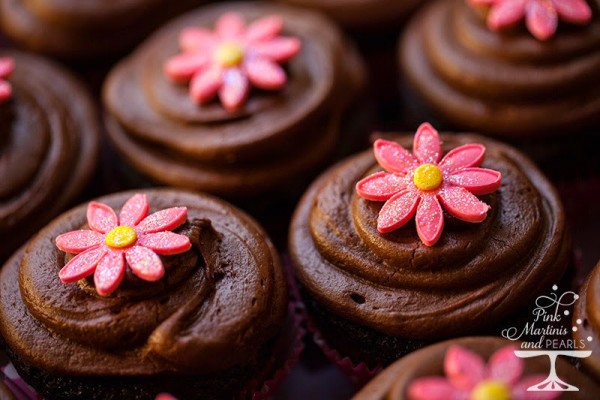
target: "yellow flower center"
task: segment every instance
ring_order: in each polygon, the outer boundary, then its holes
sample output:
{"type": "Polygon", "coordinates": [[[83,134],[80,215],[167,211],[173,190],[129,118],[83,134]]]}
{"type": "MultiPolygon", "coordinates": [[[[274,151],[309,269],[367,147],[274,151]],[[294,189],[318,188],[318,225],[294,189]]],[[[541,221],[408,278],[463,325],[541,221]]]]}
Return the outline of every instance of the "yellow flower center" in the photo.
{"type": "Polygon", "coordinates": [[[413,180],[415,185],[420,189],[424,191],[428,191],[436,189],[441,185],[443,180],[443,176],[441,170],[436,166],[432,164],[423,164],[415,170],[413,180]]]}
{"type": "Polygon", "coordinates": [[[226,67],[233,67],[239,65],[242,61],[244,56],[244,52],[242,47],[235,43],[224,43],[217,48],[215,55],[215,59],[221,66],[226,67]]]}
{"type": "Polygon", "coordinates": [[[511,396],[510,390],[508,386],[504,383],[500,381],[488,380],[489,381],[484,381],[477,385],[471,393],[470,400],[510,400],[511,396]]]}
{"type": "Polygon", "coordinates": [[[122,248],[130,246],[135,243],[137,239],[137,235],[134,229],[130,227],[126,226],[121,226],[113,228],[106,236],[105,239],[105,243],[109,246],[113,248],[122,248]]]}

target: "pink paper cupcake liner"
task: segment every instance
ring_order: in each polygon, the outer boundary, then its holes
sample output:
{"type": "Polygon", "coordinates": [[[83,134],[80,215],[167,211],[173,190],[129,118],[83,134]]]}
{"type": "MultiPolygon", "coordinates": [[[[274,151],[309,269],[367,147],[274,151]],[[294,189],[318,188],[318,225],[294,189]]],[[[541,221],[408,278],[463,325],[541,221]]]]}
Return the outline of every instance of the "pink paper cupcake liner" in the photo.
{"type": "MultiPolygon", "coordinates": [[[[307,312],[303,304],[300,311],[304,314],[303,318],[305,319],[308,332],[311,336],[313,341],[330,361],[346,376],[350,379],[356,389],[362,387],[383,369],[383,365],[378,365],[371,369],[366,363],[353,361],[349,356],[344,356],[327,342],[307,312]]],[[[292,297],[300,300],[301,298],[298,286],[293,276],[291,262],[286,254],[283,258],[284,264],[284,268],[287,272],[289,289],[292,297]]]]}

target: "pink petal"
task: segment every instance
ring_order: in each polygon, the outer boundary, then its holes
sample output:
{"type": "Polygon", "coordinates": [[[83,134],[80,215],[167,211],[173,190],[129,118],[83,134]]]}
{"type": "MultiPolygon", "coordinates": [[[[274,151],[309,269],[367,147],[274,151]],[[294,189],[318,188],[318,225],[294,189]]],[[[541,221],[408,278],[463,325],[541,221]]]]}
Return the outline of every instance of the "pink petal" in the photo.
{"type": "Polygon", "coordinates": [[[497,2],[497,0],[468,0],[468,3],[474,6],[484,6],[493,4],[497,2]]]}
{"type": "Polygon", "coordinates": [[[135,194],[125,203],[121,210],[119,218],[120,218],[120,225],[128,226],[131,227],[135,226],[148,215],[149,207],[146,194],[135,194]]]}
{"type": "Polygon", "coordinates": [[[106,233],[117,226],[118,226],[118,220],[114,210],[110,207],[102,203],[93,201],[89,203],[87,210],[87,218],[88,224],[92,230],[102,233],[106,233]]]}
{"type": "Polygon", "coordinates": [[[177,81],[186,81],[192,78],[197,73],[201,71],[208,66],[210,60],[206,54],[197,52],[193,53],[182,53],[171,58],[164,64],[164,73],[171,79],[177,81]]]}
{"type": "Polygon", "coordinates": [[[565,21],[577,24],[586,24],[592,19],[592,10],[585,0],[553,0],[552,2],[559,16],[565,21]]]}
{"type": "Polygon", "coordinates": [[[216,64],[208,68],[201,71],[194,75],[190,83],[190,95],[193,100],[199,103],[205,103],[213,99],[222,85],[222,80],[223,70],[216,64]]]}
{"type": "Polygon", "coordinates": [[[141,233],[153,233],[161,231],[169,231],[175,229],[187,221],[187,207],[175,207],[156,212],[147,217],[136,226],[137,230],[141,233]]]}
{"type": "Polygon", "coordinates": [[[504,382],[510,386],[513,386],[520,378],[523,372],[523,361],[515,355],[514,350],[516,350],[516,346],[506,346],[494,353],[490,359],[489,364],[489,379],[499,380],[504,382]]]}
{"type": "Polygon", "coordinates": [[[89,230],[78,230],[69,232],[59,235],[56,239],[56,246],[62,251],[75,254],[81,253],[102,243],[105,235],[89,230]]]}
{"type": "Polygon", "coordinates": [[[301,48],[301,43],[299,39],[286,37],[279,37],[266,42],[254,44],[251,49],[252,54],[258,57],[267,59],[274,62],[279,62],[279,63],[287,61],[296,55],[297,55],[301,48]]]}
{"type": "Polygon", "coordinates": [[[12,94],[12,88],[10,83],[3,81],[0,80],[0,101],[2,101],[6,100],[10,98],[12,94]]]}
{"type": "Polygon", "coordinates": [[[267,40],[274,38],[283,30],[283,20],[277,16],[268,16],[259,19],[253,22],[248,26],[245,37],[247,42],[249,43],[267,40]]]}
{"type": "Polygon", "coordinates": [[[544,375],[539,375],[534,375],[526,377],[519,382],[512,388],[511,395],[512,400],[553,400],[558,398],[564,393],[559,391],[527,391],[528,388],[535,385],[536,386],[544,381],[548,377],[544,375]]]}
{"type": "Polygon", "coordinates": [[[223,75],[223,83],[219,92],[219,96],[224,108],[229,112],[233,112],[239,109],[242,104],[243,106],[249,91],[249,83],[247,77],[237,68],[230,68],[225,71],[223,75]]]}
{"type": "Polygon", "coordinates": [[[405,190],[390,198],[383,206],[379,214],[377,222],[377,230],[382,233],[387,233],[398,229],[407,223],[415,215],[420,199],[420,197],[415,191],[405,190]]]}
{"type": "Polygon", "coordinates": [[[426,377],[414,380],[409,386],[407,391],[409,400],[452,400],[467,399],[469,394],[460,391],[452,386],[452,385],[447,379],[440,377],[426,377]]]}
{"type": "Polygon", "coordinates": [[[90,275],[95,271],[96,267],[101,259],[107,252],[103,246],[95,249],[89,250],[74,257],[59,271],[59,277],[62,283],[70,283],[75,282],[90,275]]]}
{"type": "Polygon", "coordinates": [[[485,146],[478,144],[466,144],[453,149],[446,154],[441,161],[439,166],[446,172],[452,172],[460,168],[473,167],[478,167],[483,161],[485,154],[485,146]]]}
{"type": "Polygon", "coordinates": [[[436,244],[442,234],[444,223],[443,211],[436,196],[434,195],[423,195],[417,209],[415,221],[416,223],[417,232],[422,242],[427,246],[432,246],[436,244]]]}
{"type": "Polygon", "coordinates": [[[170,232],[159,232],[157,233],[153,233],[140,236],[137,243],[140,246],[146,247],[159,255],[172,255],[185,252],[191,249],[191,243],[188,237],[170,232]]]}
{"type": "Polygon", "coordinates": [[[358,195],[368,200],[377,201],[385,201],[389,199],[397,193],[406,188],[406,182],[403,176],[391,173],[387,173],[382,171],[371,175],[363,179],[357,183],[356,188],[358,195]]]}
{"type": "Polygon", "coordinates": [[[183,29],[180,34],[179,41],[180,46],[183,52],[197,53],[198,52],[209,52],[217,45],[217,38],[210,30],[202,28],[195,28],[191,27],[183,29]]]}
{"type": "Polygon", "coordinates": [[[120,284],[125,274],[125,265],[122,251],[108,251],[97,266],[94,275],[94,281],[97,293],[101,296],[108,296],[116,290],[120,284]]]}
{"type": "Polygon", "coordinates": [[[141,279],[148,281],[159,281],[164,275],[164,270],[163,265],[158,255],[148,248],[137,245],[126,251],[126,260],[133,273],[141,279]]]}
{"type": "Polygon", "coordinates": [[[492,30],[496,30],[513,25],[522,19],[525,14],[525,0],[516,0],[514,1],[509,1],[499,2],[494,5],[489,12],[487,19],[487,25],[492,30]]]}
{"type": "Polygon", "coordinates": [[[15,67],[15,63],[13,59],[12,58],[4,57],[0,57],[0,79],[2,78],[6,78],[13,72],[15,67]]]}
{"type": "Polygon", "coordinates": [[[429,123],[422,123],[418,129],[414,137],[413,152],[417,159],[421,163],[427,163],[436,164],[441,160],[442,151],[438,133],[429,123]]]}
{"type": "Polygon", "coordinates": [[[493,170],[481,168],[465,168],[451,174],[451,175],[447,177],[447,181],[457,186],[463,187],[475,195],[483,195],[491,193],[497,190],[501,184],[501,173],[493,170]]]}
{"type": "Polygon", "coordinates": [[[242,17],[239,13],[233,12],[229,12],[222,15],[217,21],[215,27],[215,31],[218,36],[222,39],[233,39],[238,38],[244,33],[245,27],[245,23],[242,17]]]}
{"type": "Polygon", "coordinates": [[[531,0],[527,3],[526,10],[526,24],[530,32],[539,40],[547,40],[555,33],[558,23],[558,16],[556,11],[552,5],[551,0],[531,0]]]}
{"type": "Polygon", "coordinates": [[[483,221],[487,216],[487,212],[491,208],[487,204],[481,201],[474,195],[467,190],[461,187],[447,185],[438,195],[444,207],[450,214],[459,219],[467,222],[478,223],[483,221]]]}
{"type": "Polygon", "coordinates": [[[460,346],[450,346],[447,351],[444,362],[444,368],[446,375],[452,384],[457,388],[470,391],[480,382],[486,378],[486,366],[483,360],[476,354],[460,346]]]}
{"type": "Polygon", "coordinates": [[[404,174],[409,170],[417,166],[417,162],[416,158],[399,144],[394,142],[381,139],[377,139],[374,144],[374,154],[380,166],[389,172],[395,172],[404,174]]]}
{"type": "Polygon", "coordinates": [[[245,64],[245,69],[251,83],[258,88],[268,90],[275,90],[284,86],[287,80],[287,78],[284,70],[277,64],[268,60],[259,58],[250,58],[245,64]]]}

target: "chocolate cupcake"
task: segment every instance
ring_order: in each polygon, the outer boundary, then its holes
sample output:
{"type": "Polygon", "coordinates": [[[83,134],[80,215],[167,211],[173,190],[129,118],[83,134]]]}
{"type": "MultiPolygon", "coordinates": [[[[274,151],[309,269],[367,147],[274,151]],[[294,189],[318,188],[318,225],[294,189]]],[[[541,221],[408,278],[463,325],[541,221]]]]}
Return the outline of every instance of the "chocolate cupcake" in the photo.
{"type": "Polygon", "coordinates": [[[108,2],[99,0],[94,1],[62,0],[0,0],[0,26],[9,37],[19,44],[31,50],[49,55],[67,59],[91,60],[119,54],[131,48],[162,23],[172,17],[205,1],[202,0],[137,0],[108,2]]]}
{"type": "Polygon", "coordinates": [[[567,382],[577,387],[578,391],[558,391],[554,388],[544,388],[541,384],[550,372],[548,360],[543,357],[520,359],[513,353],[517,348],[514,342],[494,337],[469,337],[452,340],[426,347],[399,360],[384,371],[352,398],[356,400],[394,399],[403,400],[460,399],[566,399],[596,399],[600,389],[598,385],[563,359],[558,359],[556,365],[557,375],[567,382]],[[528,391],[529,386],[542,389],[541,391],[528,391]]]}
{"type": "Polygon", "coordinates": [[[89,182],[96,165],[100,126],[96,109],[83,86],[64,70],[49,62],[34,56],[14,51],[2,50],[0,54],[0,175],[2,179],[0,186],[0,257],[2,261],[35,232],[68,206],[82,192],[89,182]]]}
{"type": "Polygon", "coordinates": [[[127,192],[110,195],[67,212],[52,222],[6,263],[0,276],[0,328],[10,358],[21,376],[47,398],[82,399],[105,399],[120,398],[153,399],[158,393],[169,392],[181,399],[233,398],[243,391],[252,390],[248,385],[278,368],[284,354],[276,354],[290,334],[286,321],[288,302],[286,286],[278,255],[260,227],[244,213],[224,202],[205,195],[158,189],[139,194],[127,192]]]}
{"type": "Polygon", "coordinates": [[[325,161],[335,149],[348,107],[356,98],[363,81],[362,63],[331,21],[311,12],[284,6],[252,2],[209,5],[180,17],[162,28],[112,71],[104,87],[104,103],[107,109],[106,124],[111,141],[118,153],[137,173],[128,184],[157,183],[206,191],[232,198],[247,197],[276,192],[307,175],[325,161]]]}
{"type": "Polygon", "coordinates": [[[598,310],[600,303],[600,263],[598,263],[587,280],[581,288],[579,295],[579,300],[576,304],[574,311],[573,322],[573,337],[576,342],[585,344],[586,349],[592,350],[591,356],[580,360],[583,367],[598,380],[600,380],[600,319],[598,310]]]}
{"type": "Polygon", "coordinates": [[[540,292],[559,280],[567,267],[570,255],[570,243],[565,227],[564,211],[557,192],[535,166],[514,148],[476,135],[467,134],[443,135],[443,148],[435,130],[428,124],[422,124],[414,138],[413,155],[402,147],[409,148],[413,138],[404,136],[392,137],[400,143],[380,139],[374,143],[374,152],[366,151],[344,160],[321,175],[310,187],[298,205],[290,229],[289,249],[295,274],[304,292],[308,308],[320,333],[329,344],[356,362],[364,361],[370,366],[385,365],[427,342],[493,329],[517,313],[540,292]]]}
{"type": "Polygon", "coordinates": [[[407,95],[406,107],[417,121],[434,118],[454,130],[467,129],[521,142],[530,139],[542,140],[551,135],[569,137],[576,133],[597,127],[600,122],[600,40],[600,17],[597,6],[583,0],[539,1],[535,0],[515,2],[500,0],[452,0],[435,2],[418,12],[405,31],[399,46],[399,61],[407,95]]]}
{"type": "Polygon", "coordinates": [[[276,0],[281,2],[314,9],[322,11],[347,29],[363,31],[382,30],[393,26],[404,20],[409,14],[421,4],[425,0],[410,0],[406,1],[388,0],[280,0],[276,0]]]}

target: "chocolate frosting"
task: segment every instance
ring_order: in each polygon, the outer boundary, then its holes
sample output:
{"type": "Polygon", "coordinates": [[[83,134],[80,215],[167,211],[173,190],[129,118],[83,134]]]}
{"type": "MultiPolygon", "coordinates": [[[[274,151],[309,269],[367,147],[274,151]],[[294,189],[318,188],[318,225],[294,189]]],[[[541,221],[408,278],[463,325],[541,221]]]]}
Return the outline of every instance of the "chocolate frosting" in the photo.
{"type": "Polygon", "coordinates": [[[600,46],[600,18],[596,9],[592,22],[584,27],[560,22],[556,36],[546,42],[539,41],[526,30],[522,22],[511,31],[497,32],[489,30],[483,17],[461,0],[435,1],[419,12],[407,28],[400,43],[399,58],[403,75],[408,87],[415,92],[435,116],[456,127],[500,136],[531,137],[552,134],[569,135],[576,129],[592,127],[600,122],[600,46]]]}
{"type": "Polygon", "coordinates": [[[15,400],[15,398],[12,393],[4,383],[0,380],[0,397],[5,400],[15,400]]]}
{"type": "MultiPolygon", "coordinates": [[[[417,235],[414,221],[388,235],[376,231],[376,216],[384,203],[365,200],[355,193],[355,184],[362,178],[379,170],[371,150],[356,155],[332,167],[313,183],[298,205],[290,229],[290,251],[296,276],[307,291],[319,304],[338,316],[388,335],[412,339],[429,340],[475,332],[479,329],[501,323],[503,318],[517,311],[539,292],[560,279],[568,263],[570,242],[566,233],[563,208],[556,191],[535,166],[524,156],[513,148],[476,135],[442,135],[445,151],[466,143],[482,143],[488,148],[483,166],[502,172],[502,185],[498,191],[481,199],[493,207],[486,220],[479,224],[469,224],[445,215],[445,228],[439,241],[433,248],[423,245],[417,235]]],[[[412,137],[392,137],[408,149],[411,145],[412,137]]]]}
{"type": "Polygon", "coordinates": [[[152,180],[159,183],[202,190],[234,197],[262,193],[286,183],[290,179],[305,174],[325,160],[336,144],[343,110],[354,100],[363,81],[363,68],[353,49],[347,45],[337,28],[328,20],[314,13],[285,6],[259,3],[227,3],[208,6],[182,16],[162,28],[112,71],[104,87],[104,102],[108,110],[106,125],[113,144],[126,161],[152,180]],[[229,113],[216,101],[200,107],[190,99],[187,85],[174,84],[164,75],[163,68],[165,61],[179,52],[178,37],[182,29],[192,26],[212,28],[219,15],[232,10],[241,13],[249,22],[267,15],[278,15],[284,20],[284,34],[299,37],[303,48],[287,65],[289,81],[281,91],[264,92],[253,89],[245,106],[237,113],[229,113]]]}
{"type": "Polygon", "coordinates": [[[64,70],[40,58],[18,52],[3,50],[0,55],[14,58],[16,67],[9,79],[13,89],[13,94],[10,100],[0,103],[0,213],[0,259],[4,259],[34,232],[65,208],[86,186],[96,165],[99,136],[99,123],[96,110],[89,96],[82,86],[64,70]]]}
{"type": "Polygon", "coordinates": [[[580,297],[575,306],[573,318],[573,326],[578,327],[577,331],[573,331],[573,337],[576,341],[580,341],[585,344],[586,349],[592,351],[591,356],[581,360],[583,366],[600,381],[600,278],[600,263],[598,263],[587,280],[581,288],[579,293],[580,297]],[[581,323],[577,324],[577,320],[581,320],[581,323]],[[590,342],[588,338],[592,339],[590,342]]]}
{"type": "MultiPolygon", "coordinates": [[[[175,231],[190,238],[193,250],[179,255],[162,257],[166,272],[163,279],[154,283],[143,282],[128,272],[119,289],[110,297],[100,297],[95,292],[92,279],[84,279],[75,284],[62,284],[57,274],[70,257],[56,248],[53,240],[61,233],[82,228],[86,222],[86,205],[73,209],[51,223],[25,248],[9,260],[0,276],[0,329],[9,348],[29,364],[53,374],[84,376],[145,376],[157,374],[195,375],[221,371],[234,366],[243,366],[255,361],[262,347],[279,333],[287,310],[287,292],[278,255],[269,240],[255,222],[243,213],[227,203],[205,195],[157,189],[146,192],[152,211],[177,206],[187,206],[189,221],[175,231]]],[[[98,200],[118,210],[133,193],[126,192],[103,197],[98,200]]]]}
{"type": "Polygon", "coordinates": [[[325,13],[347,28],[358,29],[382,29],[382,27],[404,19],[425,0],[406,0],[402,1],[394,0],[286,0],[278,0],[278,1],[299,6],[316,9],[325,13]]]}
{"type": "MultiPolygon", "coordinates": [[[[405,357],[388,367],[352,398],[355,400],[403,400],[408,399],[407,392],[408,387],[415,379],[431,376],[444,376],[444,360],[447,349],[451,346],[458,345],[466,348],[478,354],[487,361],[494,352],[507,345],[515,345],[515,342],[496,337],[467,337],[448,341],[429,346],[405,357]]],[[[595,399],[600,391],[600,387],[585,375],[577,370],[565,360],[559,358],[556,363],[558,376],[567,382],[579,388],[579,392],[569,392],[560,397],[560,399],[595,399]]],[[[523,377],[539,374],[546,375],[550,372],[549,360],[545,357],[523,359],[524,364],[523,377]]]]}
{"type": "Polygon", "coordinates": [[[67,58],[76,58],[95,59],[122,52],[134,45],[167,19],[204,2],[203,0],[121,0],[117,1],[95,0],[0,0],[0,25],[11,38],[30,49],[47,54],[67,58]]]}

